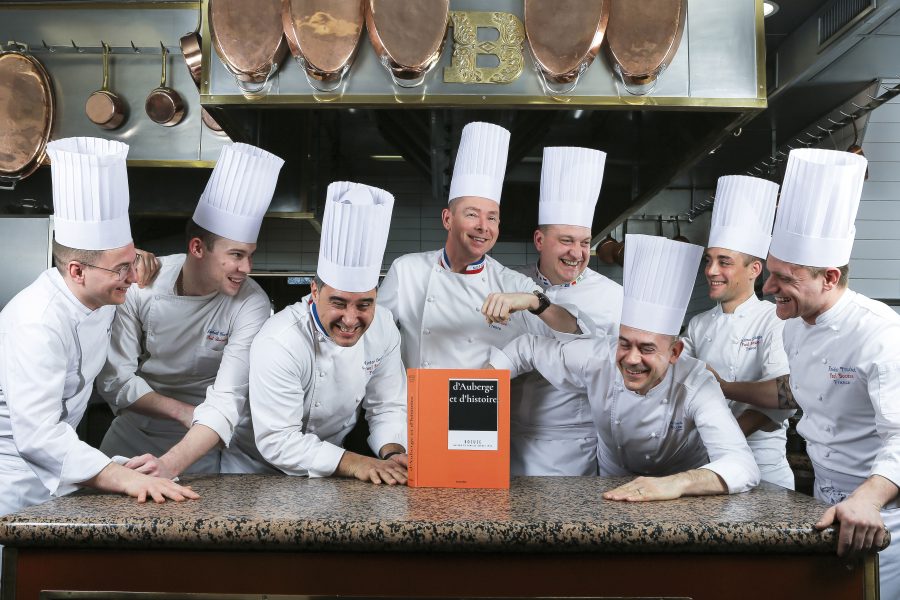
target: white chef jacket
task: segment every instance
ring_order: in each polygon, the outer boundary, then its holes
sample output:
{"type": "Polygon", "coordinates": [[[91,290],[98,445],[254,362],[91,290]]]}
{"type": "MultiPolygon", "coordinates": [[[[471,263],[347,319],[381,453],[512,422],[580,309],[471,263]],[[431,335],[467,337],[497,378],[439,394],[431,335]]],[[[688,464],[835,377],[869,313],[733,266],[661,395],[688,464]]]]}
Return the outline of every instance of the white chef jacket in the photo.
{"type": "MultiPolygon", "coordinates": [[[[900,317],[887,306],[846,288],[836,304],[817,318],[813,326],[798,318],[786,320],[783,336],[791,373],[790,380],[794,398],[804,412],[797,430],[806,439],[808,452],[816,474],[816,496],[827,502],[838,503],[851,493],[871,475],[880,475],[900,485],[900,317]]],[[[882,598],[900,598],[900,537],[900,509],[896,500],[881,513],[895,541],[879,555],[882,598]]]]}
{"type": "Polygon", "coordinates": [[[105,306],[92,311],[84,306],[69,289],[58,271],[53,267],[45,271],[29,286],[12,299],[0,314],[0,516],[75,491],[78,484],[95,476],[111,461],[103,453],[78,439],[75,430],[85,411],[93,388],[93,382],[105,359],[115,307],[105,306]]]}
{"type": "Polygon", "coordinates": [[[175,291],[176,282],[186,259],[184,254],[160,257],[161,268],[153,284],[142,289],[134,285],[128,290],[125,303],[118,308],[107,361],[98,379],[98,390],[119,416],[114,420],[101,445],[102,450],[111,455],[134,456],[149,452],[158,456],[166,452],[186,435],[188,429],[173,420],[151,417],[123,410],[148,393],[153,391],[196,406],[193,423],[205,425],[215,431],[226,446],[225,450],[214,449],[186,470],[190,473],[272,471],[261,459],[252,442],[253,432],[238,432],[251,427],[247,405],[250,343],[270,314],[269,298],[254,280],[247,278],[234,297],[216,292],[203,296],[179,296],[175,291]]]}
{"type": "Polygon", "coordinates": [[[502,347],[528,330],[526,311],[514,312],[508,324],[488,324],[480,309],[489,293],[497,292],[537,292],[541,288],[524,275],[504,267],[490,256],[484,256],[483,267],[464,274],[454,273],[442,265],[443,250],[403,255],[394,261],[378,290],[378,304],[390,310],[399,325],[402,339],[402,359],[407,368],[483,368],[488,360],[492,346],[502,347]]]}
{"type": "MultiPolygon", "coordinates": [[[[561,475],[580,476],[597,474],[597,437],[586,390],[559,389],[550,384],[539,372],[533,371],[518,377],[511,382],[511,475],[561,475]]],[[[617,338],[623,299],[623,287],[587,267],[575,281],[554,286],[534,264],[520,271],[544,289],[547,296],[553,303],[579,306],[582,315],[587,314],[596,329],[589,335],[609,335],[617,338]]],[[[530,331],[548,337],[555,337],[554,332],[538,318],[530,331]]]]}
{"type": "Polygon", "coordinates": [[[493,349],[490,362],[496,368],[509,369],[512,377],[533,369],[539,370],[556,388],[586,389],[599,436],[599,470],[603,476],[622,476],[633,474],[648,476],[664,476],[699,468],[711,470],[724,480],[730,493],[744,492],[758,484],[760,474],[747,443],[727,405],[718,383],[702,361],[683,356],[669,368],[663,380],[643,396],[627,390],[615,365],[612,338],[583,338],[564,344],[550,338],[528,335],[519,338],[502,350],[493,349]]]}
{"type": "Polygon", "coordinates": [[[317,321],[309,295],[275,315],[266,323],[252,344],[250,376],[250,404],[257,445],[264,458],[286,474],[317,477],[333,475],[343,455],[342,442],[357,422],[360,405],[365,412],[370,431],[368,442],[375,453],[391,442],[407,447],[407,420],[406,377],[400,357],[400,336],[389,311],[380,306],[375,306],[375,315],[368,329],[353,347],[342,347],[334,343],[317,321]]]}
{"type": "MultiPolygon", "coordinates": [[[[753,382],[770,380],[789,372],[787,357],[784,351],[782,337],[784,322],[776,316],[774,304],[760,300],[752,294],[730,314],[724,313],[720,303],[711,309],[692,318],[683,339],[685,353],[709,364],[727,381],[753,382]]],[[[763,413],[779,427],[773,431],[756,431],[746,438],[761,472],[762,479],[794,490],[794,477],[786,458],[786,420],[796,411],[790,410],[761,409],[739,402],[729,401],[729,406],[736,417],[748,409],[763,413]]]]}

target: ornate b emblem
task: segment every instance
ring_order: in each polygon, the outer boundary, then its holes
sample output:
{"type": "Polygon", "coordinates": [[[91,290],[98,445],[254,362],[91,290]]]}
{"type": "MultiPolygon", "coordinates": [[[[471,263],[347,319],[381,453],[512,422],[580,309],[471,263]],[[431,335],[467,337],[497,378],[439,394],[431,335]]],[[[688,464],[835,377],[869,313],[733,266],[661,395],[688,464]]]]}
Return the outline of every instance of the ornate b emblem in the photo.
{"type": "Polygon", "coordinates": [[[501,12],[475,12],[451,11],[450,16],[452,21],[454,36],[454,48],[450,67],[444,68],[444,83],[475,83],[506,84],[515,81],[522,73],[524,66],[523,44],[525,39],[524,26],[520,19],[513,14],[501,12]],[[477,57],[480,54],[497,56],[500,65],[494,67],[477,67],[477,57]],[[487,41],[478,39],[478,28],[491,28],[499,31],[499,39],[487,41]]]}

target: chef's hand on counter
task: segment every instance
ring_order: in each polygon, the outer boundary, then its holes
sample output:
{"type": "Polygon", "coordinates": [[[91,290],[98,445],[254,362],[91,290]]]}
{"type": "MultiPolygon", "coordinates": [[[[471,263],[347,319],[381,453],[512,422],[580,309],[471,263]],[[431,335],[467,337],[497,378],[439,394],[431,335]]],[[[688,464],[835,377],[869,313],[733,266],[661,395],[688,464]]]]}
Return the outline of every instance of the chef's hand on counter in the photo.
{"type": "Polygon", "coordinates": [[[385,483],[391,485],[407,483],[407,466],[394,458],[400,455],[395,455],[386,460],[363,456],[349,451],[345,451],[334,474],[347,477],[354,477],[362,481],[366,481],[376,484],[385,483]]]}
{"type": "Polygon", "coordinates": [[[845,500],[829,508],[815,526],[819,531],[831,526],[837,521],[839,525],[837,552],[838,556],[852,557],[856,555],[881,549],[890,538],[880,513],[881,508],[897,496],[898,488],[889,480],[878,475],[872,475],[845,500]]]}
{"type": "Polygon", "coordinates": [[[140,473],[155,477],[160,477],[168,479],[174,479],[178,474],[165,463],[162,459],[158,458],[151,454],[144,454],[144,455],[133,457],[122,466],[132,469],[140,473]]]}
{"type": "Polygon", "coordinates": [[[157,503],[164,503],[167,499],[179,502],[188,499],[197,499],[201,497],[189,487],[180,485],[164,478],[154,477],[140,473],[115,463],[110,463],[94,477],[86,481],[82,485],[109,492],[120,493],[136,498],[138,502],[143,503],[150,499],[157,503]]]}
{"type": "MultiPolygon", "coordinates": [[[[494,323],[507,324],[512,314],[525,310],[536,310],[540,308],[540,300],[534,293],[491,293],[486,298],[482,306],[481,311],[489,324],[494,323]]],[[[567,333],[581,333],[576,319],[568,310],[556,304],[552,304],[543,311],[538,316],[546,325],[557,331],[567,333]]]]}
{"type": "Polygon", "coordinates": [[[138,259],[135,264],[135,269],[137,277],[136,283],[141,289],[152,283],[159,272],[160,268],[160,264],[153,253],[138,249],[136,249],[138,259]]]}
{"type": "Polygon", "coordinates": [[[625,484],[602,494],[604,499],[616,501],[637,502],[678,499],[683,496],[696,496],[728,493],[727,484],[715,473],[707,469],[695,469],[663,477],[639,477],[625,484]]]}

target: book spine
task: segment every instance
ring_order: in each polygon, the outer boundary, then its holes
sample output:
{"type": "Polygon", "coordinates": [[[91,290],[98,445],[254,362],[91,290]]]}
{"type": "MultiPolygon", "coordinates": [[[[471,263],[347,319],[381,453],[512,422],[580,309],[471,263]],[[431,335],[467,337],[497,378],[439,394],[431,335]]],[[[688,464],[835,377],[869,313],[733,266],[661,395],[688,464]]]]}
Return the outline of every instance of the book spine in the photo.
{"type": "Polygon", "coordinates": [[[417,429],[417,419],[418,411],[416,410],[417,396],[417,379],[415,370],[407,370],[408,411],[408,487],[417,487],[418,480],[417,473],[418,464],[417,455],[418,450],[417,429]]]}

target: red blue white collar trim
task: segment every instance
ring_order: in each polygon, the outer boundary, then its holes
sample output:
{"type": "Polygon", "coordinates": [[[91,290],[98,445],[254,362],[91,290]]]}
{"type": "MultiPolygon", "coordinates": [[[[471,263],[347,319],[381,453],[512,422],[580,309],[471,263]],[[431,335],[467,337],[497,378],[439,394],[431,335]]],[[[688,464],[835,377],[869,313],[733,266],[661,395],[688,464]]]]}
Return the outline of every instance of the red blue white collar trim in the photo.
{"type": "MultiPolygon", "coordinates": [[[[471,275],[481,273],[484,269],[486,265],[486,256],[482,256],[479,260],[472,263],[466,266],[466,271],[462,274],[471,275]]],[[[450,261],[445,248],[444,247],[439,258],[439,265],[446,270],[452,270],[450,261]]]]}

